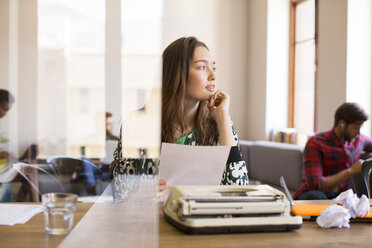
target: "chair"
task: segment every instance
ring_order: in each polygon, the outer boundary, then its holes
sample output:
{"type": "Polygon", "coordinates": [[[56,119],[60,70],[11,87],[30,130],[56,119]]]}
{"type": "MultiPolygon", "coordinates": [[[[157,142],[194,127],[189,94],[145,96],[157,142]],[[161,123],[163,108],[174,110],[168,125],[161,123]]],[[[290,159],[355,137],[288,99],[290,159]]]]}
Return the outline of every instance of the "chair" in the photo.
{"type": "Polygon", "coordinates": [[[76,194],[80,196],[92,195],[96,195],[95,186],[96,186],[95,173],[100,171],[94,164],[87,159],[83,159],[66,156],[55,156],[47,159],[47,164],[51,173],[55,178],[50,178],[50,175],[39,175],[39,185],[40,193],[55,192],[67,192],[76,194]],[[57,178],[58,183],[55,182],[57,178]]]}
{"type": "Polygon", "coordinates": [[[367,188],[368,198],[371,198],[370,180],[370,176],[372,169],[372,158],[368,158],[370,159],[365,160],[362,165],[361,169],[361,173],[366,187],[367,188]]]}

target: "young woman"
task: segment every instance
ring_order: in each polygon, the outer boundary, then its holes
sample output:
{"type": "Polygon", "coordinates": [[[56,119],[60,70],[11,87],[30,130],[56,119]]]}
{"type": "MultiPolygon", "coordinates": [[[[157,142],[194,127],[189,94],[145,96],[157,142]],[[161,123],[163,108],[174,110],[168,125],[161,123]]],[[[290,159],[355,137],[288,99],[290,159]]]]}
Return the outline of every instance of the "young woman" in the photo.
{"type": "MultiPolygon", "coordinates": [[[[237,134],[232,124],[229,113],[230,96],[223,91],[216,89],[216,65],[207,47],[204,43],[199,41],[194,37],[183,37],[171,43],[163,52],[162,91],[162,128],[161,132],[162,142],[174,143],[188,145],[223,145],[232,147],[226,167],[221,180],[221,184],[229,184],[244,185],[248,184],[246,164],[242,159],[238,146],[238,139],[237,134]]],[[[117,151],[113,154],[117,163],[113,171],[113,176],[121,173],[128,174],[133,174],[133,170],[149,174],[157,173],[156,163],[150,161],[148,165],[142,166],[142,170],[136,170],[135,166],[127,161],[122,159],[121,152],[121,141],[119,141],[117,151]]],[[[160,180],[159,185],[161,190],[168,187],[165,180],[160,180]]]]}

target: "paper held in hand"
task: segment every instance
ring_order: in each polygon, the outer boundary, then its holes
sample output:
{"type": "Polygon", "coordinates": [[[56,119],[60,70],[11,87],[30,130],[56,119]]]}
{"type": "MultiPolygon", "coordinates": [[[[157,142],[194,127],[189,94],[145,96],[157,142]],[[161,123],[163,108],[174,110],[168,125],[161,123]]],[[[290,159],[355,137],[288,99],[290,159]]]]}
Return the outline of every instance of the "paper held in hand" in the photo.
{"type": "Polygon", "coordinates": [[[159,170],[159,178],[164,179],[169,183],[173,185],[220,185],[223,174],[231,147],[229,146],[200,146],[182,145],[166,143],[162,143],[159,170]]]}

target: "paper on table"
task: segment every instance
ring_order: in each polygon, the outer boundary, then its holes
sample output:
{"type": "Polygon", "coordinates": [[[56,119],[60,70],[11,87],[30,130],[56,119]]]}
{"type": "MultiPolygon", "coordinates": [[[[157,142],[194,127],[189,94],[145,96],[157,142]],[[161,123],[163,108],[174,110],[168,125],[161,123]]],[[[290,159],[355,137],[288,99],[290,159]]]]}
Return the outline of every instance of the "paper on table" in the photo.
{"type": "Polygon", "coordinates": [[[370,207],[368,198],[364,195],[361,196],[361,198],[359,198],[356,193],[355,195],[352,189],[347,190],[341,193],[334,199],[337,203],[342,204],[345,208],[349,210],[351,217],[352,218],[356,218],[357,216],[364,217],[364,216],[369,214],[370,207]]]}
{"type": "Polygon", "coordinates": [[[349,211],[345,208],[341,206],[334,204],[330,206],[326,209],[327,210],[321,212],[321,215],[317,217],[316,222],[321,228],[327,228],[336,227],[341,228],[343,227],[350,228],[350,226],[349,221],[351,216],[350,215],[349,211]]]}
{"type": "Polygon", "coordinates": [[[229,146],[198,146],[182,145],[166,143],[162,143],[159,170],[159,178],[164,179],[169,183],[173,185],[220,185],[221,180],[226,164],[231,147],[229,146]]]}
{"type": "Polygon", "coordinates": [[[0,225],[8,225],[23,224],[25,223],[34,216],[34,215],[43,211],[43,206],[38,204],[0,204],[0,225]]]}

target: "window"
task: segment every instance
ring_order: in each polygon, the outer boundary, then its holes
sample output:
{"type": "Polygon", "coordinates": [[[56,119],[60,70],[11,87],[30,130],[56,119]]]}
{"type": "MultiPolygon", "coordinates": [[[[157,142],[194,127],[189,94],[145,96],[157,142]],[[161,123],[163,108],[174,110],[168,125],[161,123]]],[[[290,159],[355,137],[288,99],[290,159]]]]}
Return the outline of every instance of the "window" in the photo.
{"type": "Polygon", "coordinates": [[[298,133],[302,133],[309,135],[313,133],[315,128],[315,110],[316,104],[315,100],[316,88],[315,72],[316,66],[316,0],[292,0],[291,5],[291,29],[290,66],[289,102],[289,126],[297,129],[298,133]]]}
{"type": "Polygon", "coordinates": [[[123,114],[144,107],[145,104],[153,88],[161,89],[160,78],[161,58],[162,50],[162,28],[163,6],[163,0],[121,0],[122,51],[122,84],[124,97],[122,104],[123,114]],[[145,9],[141,6],[147,6],[145,9]]]}
{"type": "Polygon", "coordinates": [[[39,0],[38,5],[38,103],[37,111],[38,141],[41,156],[64,155],[81,156],[81,147],[86,146],[85,152],[88,157],[102,157],[105,144],[105,72],[104,68],[105,44],[105,0],[70,1],[50,0],[39,0]]]}
{"type": "MultiPolygon", "coordinates": [[[[61,155],[82,156],[81,151],[85,149],[85,157],[103,157],[105,152],[105,127],[106,97],[112,97],[106,95],[107,87],[117,75],[111,76],[105,81],[105,73],[111,73],[110,67],[105,69],[105,60],[113,59],[105,57],[105,41],[115,39],[121,35],[122,41],[121,47],[116,47],[116,54],[122,54],[121,69],[121,100],[116,97],[116,102],[121,103],[121,113],[115,113],[115,116],[122,116],[123,122],[127,114],[143,107],[149,98],[153,95],[159,95],[161,91],[160,77],[162,42],[162,26],[163,0],[120,0],[121,21],[113,24],[121,26],[121,33],[107,34],[105,28],[106,22],[119,21],[106,18],[106,6],[112,11],[112,6],[107,4],[105,0],[64,1],[58,0],[38,0],[38,40],[39,62],[38,105],[38,140],[41,156],[61,155]]],[[[153,128],[154,121],[148,121],[143,123],[153,128]]],[[[156,96],[156,102],[160,107],[160,97],[156,96]]],[[[158,136],[155,131],[151,135],[158,136]]],[[[160,122],[160,116],[155,119],[160,122]]],[[[141,140],[136,136],[135,141],[141,140]]]]}
{"type": "Polygon", "coordinates": [[[149,157],[158,157],[160,150],[159,144],[161,143],[160,136],[155,130],[160,130],[161,118],[161,56],[162,52],[163,0],[121,0],[122,53],[121,62],[122,91],[123,95],[122,108],[122,133],[123,137],[122,144],[123,154],[129,157],[138,157],[141,153],[145,153],[149,157]]]}

